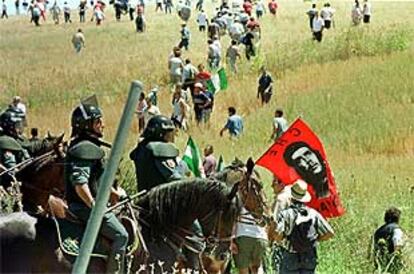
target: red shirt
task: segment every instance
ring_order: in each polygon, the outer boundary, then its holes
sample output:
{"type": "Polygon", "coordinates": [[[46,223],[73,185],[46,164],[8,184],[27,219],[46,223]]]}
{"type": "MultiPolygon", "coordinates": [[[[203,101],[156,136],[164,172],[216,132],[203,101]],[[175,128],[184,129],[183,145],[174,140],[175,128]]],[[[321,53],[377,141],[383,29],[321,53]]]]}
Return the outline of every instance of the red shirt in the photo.
{"type": "Polygon", "coordinates": [[[269,9],[272,10],[276,10],[278,7],[277,3],[275,2],[277,1],[273,1],[269,3],[269,9]]]}
{"type": "Polygon", "coordinates": [[[243,8],[246,13],[250,15],[252,10],[252,4],[248,1],[246,1],[245,3],[244,1],[243,8]]]}
{"type": "Polygon", "coordinates": [[[249,20],[247,24],[246,25],[247,28],[251,30],[253,30],[257,27],[258,29],[260,26],[258,22],[254,20],[254,21],[249,20]]]}

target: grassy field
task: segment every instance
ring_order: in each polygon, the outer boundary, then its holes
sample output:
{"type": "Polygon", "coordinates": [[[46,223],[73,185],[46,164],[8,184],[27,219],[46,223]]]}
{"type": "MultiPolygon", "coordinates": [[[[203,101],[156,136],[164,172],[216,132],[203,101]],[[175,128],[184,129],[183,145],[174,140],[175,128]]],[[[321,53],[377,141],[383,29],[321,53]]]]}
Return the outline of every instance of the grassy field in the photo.
{"type": "MultiPolygon", "coordinates": [[[[262,21],[263,37],[259,56],[250,63],[242,61],[239,75],[230,75],[230,89],[217,95],[215,109],[209,125],[199,128],[193,126],[189,132],[201,147],[213,143],[217,156],[221,153],[228,162],[235,156],[242,158],[252,156],[257,159],[271,144],[269,140],[274,109],[278,106],[284,108],[290,122],[300,115],[323,140],[331,166],[334,172],[342,200],[348,212],[342,217],[331,221],[336,231],[334,240],[321,244],[319,273],[370,273],[373,269],[366,257],[370,235],[382,221],[383,211],[392,204],[402,209],[402,226],[409,236],[414,230],[414,118],[414,21],[412,14],[414,2],[373,2],[374,15],[371,26],[352,27],[350,20],[351,1],[334,1],[330,3],[337,9],[336,28],[326,31],[322,45],[311,42],[305,13],[309,3],[281,0],[277,19],[266,15],[262,21]],[[261,107],[256,98],[256,81],[259,67],[264,63],[277,78],[276,91],[269,106],[261,107]],[[238,141],[219,137],[219,131],[227,117],[227,106],[235,105],[245,120],[246,132],[238,141]]],[[[13,95],[20,94],[29,105],[29,126],[38,126],[43,133],[48,129],[54,132],[64,131],[69,134],[70,111],[79,101],[80,97],[93,93],[97,94],[105,114],[107,139],[112,141],[127,93],[130,81],[136,79],[143,81],[147,89],[157,84],[161,87],[160,106],[162,112],[169,116],[171,95],[167,83],[167,59],[172,47],[179,41],[179,18],[149,11],[148,19],[148,33],[136,34],[133,25],[125,18],[120,23],[114,22],[110,8],[108,19],[99,29],[92,23],[54,26],[50,21],[38,28],[29,24],[27,18],[11,18],[7,21],[0,21],[0,108],[6,105],[13,95]],[[80,27],[84,28],[87,47],[77,56],[70,44],[72,34],[80,27]]],[[[195,65],[206,60],[206,37],[198,32],[194,20],[189,25],[192,32],[191,48],[183,57],[190,57],[195,65]]],[[[126,154],[135,145],[137,138],[137,124],[130,131],[126,154]]],[[[407,273],[414,273],[414,248],[409,245],[407,273]]],[[[183,150],[187,139],[187,133],[179,133],[177,146],[183,150]]],[[[262,169],[264,184],[269,188],[271,174],[262,169]]],[[[221,43],[225,49],[230,42],[226,36],[221,43]]],[[[126,176],[125,184],[133,183],[131,176],[126,176]]]]}

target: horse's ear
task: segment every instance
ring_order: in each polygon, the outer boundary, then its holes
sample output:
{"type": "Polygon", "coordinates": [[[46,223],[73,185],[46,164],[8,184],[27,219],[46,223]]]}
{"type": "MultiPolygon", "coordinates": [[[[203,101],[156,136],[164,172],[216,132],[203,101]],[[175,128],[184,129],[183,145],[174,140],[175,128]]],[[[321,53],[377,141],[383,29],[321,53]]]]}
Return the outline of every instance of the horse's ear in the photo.
{"type": "Polygon", "coordinates": [[[255,164],[252,158],[251,157],[247,160],[246,165],[247,173],[250,174],[252,174],[255,164]]]}
{"type": "Polygon", "coordinates": [[[234,199],[238,191],[239,185],[241,183],[237,182],[238,183],[234,184],[231,190],[231,191],[228,196],[228,200],[231,201],[234,199]]]}
{"type": "Polygon", "coordinates": [[[57,144],[61,143],[64,137],[64,132],[60,134],[56,139],[56,143],[59,143],[57,144]]]}
{"type": "Polygon", "coordinates": [[[47,139],[52,139],[52,136],[49,130],[47,132],[47,139]]]}

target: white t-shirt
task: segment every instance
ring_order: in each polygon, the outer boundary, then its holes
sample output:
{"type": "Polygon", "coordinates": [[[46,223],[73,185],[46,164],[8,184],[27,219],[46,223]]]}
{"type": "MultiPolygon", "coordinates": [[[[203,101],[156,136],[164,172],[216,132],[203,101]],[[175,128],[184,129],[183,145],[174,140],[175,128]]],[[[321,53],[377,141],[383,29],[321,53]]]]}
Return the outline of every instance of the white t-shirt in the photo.
{"type": "Polygon", "coordinates": [[[404,235],[401,229],[400,228],[396,228],[394,231],[392,239],[394,246],[394,247],[399,246],[401,246],[400,247],[404,245],[404,241],[403,236],[404,235]]]}
{"type": "Polygon", "coordinates": [[[208,22],[208,17],[206,13],[204,12],[198,14],[197,21],[199,26],[207,26],[208,22]]]}
{"type": "Polygon", "coordinates": [[[330,21],[331,19],[331,17],[332,15],[329,7],[323,7],[320,12],[320,15],[322,19],[330,21]]]}
{"type": "Polygon", "coordinates": [[[26,116],[26,106],[22,103],[21,102],[17,104],[16,107],[17,108],[21,110],[23,114],[24,113],[26,116]]]}
{"type": "Polygon", "coordinates": [[[369,15],[370,17],[371,13],[371,3],[367,2],[366,1],[363,5],[363,15],[369,15]]]}
{"type": "Polygon", "coordinates": [[[324,26],[324,21],[323,19],[319,17],[320,18],[315,17],[313,20],[313,32],[317,32],[321,31],[324,26]]]}
{"type": "Polygon", "coordinates": [[[240,218],[240,222],[237,222],[236,233],[236,238],[241,236],[245,236],[258,239],[268,240],[267,234],[265,228],[255,224],[255,220],[253,216],[243,207],[242,209],[240,218]]]}
{"type": "Polygon", "coordinates": [[[244,29],[243,25],[239,22],[234,22],[236,23],[233,23],[229,29],[229,32],[232,34],[239,34],[239,35],[243,34],[244,30],[244,29]]]}
{"type": "Polygon", "coordinates": [[[181,75],[181,69],[183,65],[183,62],[181,58],[177,57],[173,57],[169,60],[170,68],[170,74],[175,75],[181,75]]]}

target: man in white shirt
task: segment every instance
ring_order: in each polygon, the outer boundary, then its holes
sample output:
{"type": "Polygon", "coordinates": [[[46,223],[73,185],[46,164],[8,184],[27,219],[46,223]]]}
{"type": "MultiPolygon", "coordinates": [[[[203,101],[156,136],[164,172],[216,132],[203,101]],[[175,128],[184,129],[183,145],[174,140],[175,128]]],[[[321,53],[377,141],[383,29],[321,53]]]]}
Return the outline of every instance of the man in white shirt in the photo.
{"type": "Polygon", "coordinates": [[[182,70],[184,66],[183,62],[181,58],[181,53],[180,51],[176,51],[175,53],[174,51],[174,57],[170,58],[169,61],[168,67],[170,72],[170,79],[171,83],[175,85],[176,84],[180,82],[181,82],[182,74],[182,70]]]}
{"type": "Polygon", "coordinates": [[[255,274],[259,273],[259,270],[262,263],[262,259],[265,255],[268,239],[265,228],[257,224],[257,220],[244,208],[242,208],[241,215],[236,226],[235,237],[234,241],[231,244],[231,248],[234,255],[234,262],[240,274],[248,274],[250,273],[255,274]]]}
{"type": "Polygon", "coordinates": [[[363,22],[366,24],[370,23],[370,19],[372,11],[371,10],[371,3],[368,2],[368,0],[364,0],[363,9],[363,22]]]}
{"type": "Polygon", "coordinates": [[[237,18],[234,23],[230,26],[229,30],[229,34],[232,39],[238,42],[240,42],[240,40],[245,30],[243,26],[237,18]]]}
{"type": "Polygon", "coordinates": [[[201,32],[205,32],[207,28],[208,24],[208,17],[205,11],[203,10],[201,10],[197,17],[197,22],[199,27],[199,31],[201,32]]]}
{"type": "Polygon", "coordinates": [[[321,42],[322,40],[322,34],[324,27],[324,20],[319,16],[319,12],[316,12],[315,16],[313,20],[312,29],[314,40],[321,42]]]}
{"type": "Polygon", "coordinates": [[[324,26],[327,30],[328,29],[331,27],[331,23],[333,19],[332,17],[333,17],[335,11],[336,10],[332,8],[329,3],[326,3],[322,9],[321,8],[320,15],[321,17],[324,21],[324,26]]]}
{"type": "Polygon", "coordinates": [[[284,114],[282,109],[278,108],[275,112],[275,116],[273,120],[273,129],[271,137],[271,140],[276,141],[288,128],[288,124],[286,120],[283,116],[284,114]]]}
{"type": "Polygon", "coordinates": [[[8,19],[7,8],[7,4],[6,6],[5,0],[3,0],[2,3],[2,11],[1,18],[2,20],[5,16],[7,20],[8,19]]]}

